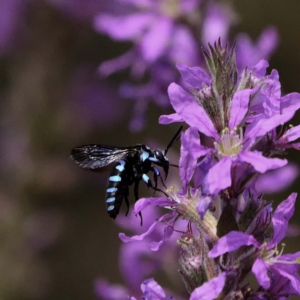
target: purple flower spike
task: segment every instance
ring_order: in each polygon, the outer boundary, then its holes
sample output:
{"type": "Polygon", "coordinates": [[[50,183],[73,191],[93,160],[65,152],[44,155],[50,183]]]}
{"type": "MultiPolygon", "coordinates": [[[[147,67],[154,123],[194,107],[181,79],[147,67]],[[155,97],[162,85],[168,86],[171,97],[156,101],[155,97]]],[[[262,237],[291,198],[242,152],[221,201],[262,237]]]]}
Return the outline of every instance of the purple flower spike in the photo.
{"type": "MultiPolygon", "coordinates": [[[[209,73],[198,67],[189,67],[181,62],[177,66],[182,78],[182,86],[176,83],[170,85],[168,91],[170,101],[175,111],[172,115],[160,116],[160,123],[185,122],[187,127],[181,134],[181,143],[179,163],[171,160],[170,165],[179,167],[170,169],[179,175],[181,185],[174,181],[175,176],[161,181],[165,188],[161,197],[142,198],[135,203],[133,215],[146,213],[146,232],[141,228],[134,230],[132,221],[128,226],[134,232],[132,238],[120,232],[119,238],[129,246],[122,252],[123,271],[132,290],[136,291],[137,282],[141,281],[142,276],[147,276],[158,267],[162,269],[173,265],[173,257],[177,258],[180,266],[179,273],[191,300],[236,299],[254,299],[258,300],[287,299],[292,295],[300,295],[300,252],[292,254],[283,254],[284,246],[279,244],[287,234],[289,221],[294,213],[297,193],[293,193],[274,210],[271,202],[264,200],[260,190],[255,190],[265,177],[271,182],[264,190],[270,190],[270,185],[277,185],[277,180],[281,181],[276,188],[281,188],[287,185],[290,179],[295,178],[297,171],[290,168],[287,160],[282,158],[288,148],[300,149],[300,125],[294,127],[283,125],[291,120],[300,106],[300,94],[292,93],[282,97],[278,71],[273,70],[270,75],[266,75],[268,63],[262,59],[251,69],[246,68],[240,73],[235,61],[235,48],[223,47],[220,40],[203,52],[209,73]],[[256,278],[258,287],[253,287],[246,281],[251,271],[256,278]],[[155,210],[159,212],[162,208],[168,211],[159,216],[146,212],[155,210]],[[148,264],[148,253],[156,257],[155,265],[148,264]],[[141,266],[142,271],[130,272],[132,264],[141,266]],[[174,255],[174,249],[179,252],[179,257],[174,255]],[[288,174],[292,169],[293,174],[288,174]]],[[[142,152],[125,158],[128,172],[121,173],[123,179],[133,183],[145,173],[153,173],[153,179],[158,188],[160,176],[158,169],[164,167],[155,153],[148,161],[142,152]],[[139,177],[134,177],[138,170],[142,170],[139,177]]],[[[149,300],[172,299],[153,278],[142,283],[142,299],[149,300]]],[[[269,52],[273,43],[267,40],[258,42],[261,52],[269,52]]],[[[162,48],[153,48],[153,53],[148,49],[149,59],[158,55],[162,48]]],[[[157,32],[154,25],[151,29],[157,32]]]]}

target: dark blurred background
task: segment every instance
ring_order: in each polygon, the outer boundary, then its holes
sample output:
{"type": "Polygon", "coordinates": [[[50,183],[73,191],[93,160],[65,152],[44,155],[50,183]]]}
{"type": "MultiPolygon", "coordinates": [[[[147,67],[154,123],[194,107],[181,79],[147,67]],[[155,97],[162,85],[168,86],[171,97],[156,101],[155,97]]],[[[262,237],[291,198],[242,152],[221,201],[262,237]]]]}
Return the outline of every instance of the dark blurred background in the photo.
{"type": "MultiPolygon", "coordinates": [[[[101,11],[104,2],[99,1],[95,6],[89,8],[75,0],[72,5],[56,5],[61,1],[11,1],[0,0],[0,16],[10,27],[8,47],[0,49],[0,82],[1,116],[0,138],[1,160],[0,177],[0,298],[9,300],[24,299],[68,299],[79,300],[94,299],[93,282],[101,276],[112,282],[122,282],[118,267],[119,227],[108,217],[104,203],[104,192],[110,167],[98,173],[82,171],[69,158],[72,147],[90,143],[99,143],[124,146],[139,143],[156,143],[164,147],[177,129],[177,125],[161,126],[157,122],[159,115],[173,110],[163,111],[153,105],[149,106],[146,129],[139,133],[132,133],[128,129],[132,105],[130,101],[120,99],[116,87],[128,74],[124,73],[102,80],[97,73],[97,68],[100,63],[121,54],[130,47],[129,43],[116,43],[94,31],[91,25],[91,16],[97,11],[101,11]],[[10,11],[4,11],[9,2],[18,4],[10,11]]],[[[270,67],[279,70],[283,93],[300,92],[300,2],[296,0],[236,0],[231,2],[239,15],[239,21],[231,33],[246,32],[255,40],[266,26],[273,25],[277,28],[280,36],[280,45],[270,61],[270,67]]],[[[278,202],[286,198],[291,191],[300,191],[297,179],[293,186],[279,194],[267,197],[278,202]]],[[[286,238],[286,252],[294,252],[299,250],[300,241],[299,237],[286,238]]],[[[290,151],[289,156],[292,161],[297,162],[299,155],[297,151],[290,151]]],[[[297,225],[300,205],[290,223],[297,225]]],[[[299,115],[293,121],[294,126],[299,123],[299,115]]],[[[173,148],[178,151],[178,145],[173,148]]]]}

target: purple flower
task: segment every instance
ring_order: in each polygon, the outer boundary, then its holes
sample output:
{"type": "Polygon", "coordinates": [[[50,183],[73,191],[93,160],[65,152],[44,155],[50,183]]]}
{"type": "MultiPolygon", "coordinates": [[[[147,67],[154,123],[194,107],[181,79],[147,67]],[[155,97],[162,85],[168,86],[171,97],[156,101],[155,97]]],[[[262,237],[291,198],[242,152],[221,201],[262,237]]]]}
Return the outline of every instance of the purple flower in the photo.
{"type": "Polygon", "coordinates": [[[98,15],[95,19],[94,25],[96,30],[107,34],[112,38],[119,41],[130,40],[135,41],[135,49],[127,54],[110,63],[111,71],[108,70],[108,65],[104,65],[100,68],[101,72],[114,72],[121,67],[126,67],[133,63],[133,71],[139,74],[152,63],[165,56],[174,61],[196,62],[197,58],[196,53],[197,45],[189,29],[185,26],[177,23],[176,19],[189,13],[198,5],[199,0],[179,1],[178,3],[165,1],[155,1],[145,0],[141,2],[133,1],[124,2],[122,1],[116,1],[121,13],[116,14],[102,13],[98,15]]]}
{"type": "MultiPolygon", "coordinates": [[[[188,162],[190,171],[196,167],[197,159],[210,153],[218,157],[218,161],[210,167],[203,181],[203,193],[213,195],[224,189],[232,184],[231,175],[230,171],[233,165],[240,163],[251,164],[256,172],[264,173],[268,170],[275,169],[283,166],[288,162],[285,160],[266,157],[263,152],[256,149],[257,140],[283,123],[291,119],[294,114],[295,110],[289,109],[280,114],[275,114],[269,117],[253,119],[251,124],[246,129],[243,134],[244,123],[248,115],[248,108],[253,97],[260,93],[260,85],[251,89],[245,89],[237,90],[228,100],[230,103],[228,120],[224,123],[226,116],[222,110],[213,105],[204,102],[210,101],[213,102],[211,94],[214,87],[205,86],[209,83],[209,76],[199,67],[191,68],[184,65],[178,65],[178,68],[187,86],[198,91],[192,95],[175,83],[171,84],[168,90],[171,103],[176,112],[175,114],[160,117],[160,123],[166,124],[185,121],[192,129],[183,135],[182,146],[189,155],[181,155],[181,160],[193,156],[193,161],[188,162]],[[213,147],[206,147],[200,144],[199,137],[197,142],[198,131],[213,139],[213,147]],[[206,100],[206,95],[211,98],[206,100]],[[204,84],[205,88],[201,88],[204,84]],[[204,100],[200,97],[203,96],[204,100]]],[[[191,179],[192,172],[189,172],[188,180],[191,179]]]]}
{"type": "Polygon", "coordinates": [[[94,26],[97,31],[108,34],[112,39],[120,41],[128,40],[133,42],[133,48],[126,53],[118,57],[102,63],[99,68],[100,73],[104,76],[108,76],[113,73],[120,71],[126,68],[130,68],[132,77],[136,81],[141,79],[146,71],[149,78],[147,82],[133,84],[130,82],[121,84],[120,93],[123,97],[134,101],[133,118],[130,124],[131,131],[139,131],[144,127],[148,105],[149,101],[153,101],[161,107],[167,107],[169,104],[165,91],[170,82],[178,80],[178,75],[175,71],[174,65],[179,61],[191,64],[199,63],[199,48],[195,39],[189,27],[178,21],[181,18],[189,20],[196,19],[188,17],[191,13],[195,13],[197,7],[201,1],[197,0],[179,1],[155,1],[145,0],[141,2],[135,1],[119,1],[115,3],[118,9],[109,13],[101,13],[95,18],[94,26]]]}
{"type": "MultiPolygon", "coordinates": [[[[226,235],[220,238],[216,245],[212,249],[209,253],[209,256],[214,258],[226,253],[234,251],[243,246],[252,246],[256,248],[256,259],[252,267],[252,271],[256,277],[260,285],[266,290],[270,289],[274,277],[277,281],[282,278],[290,286],[290,290],[284,292],[300,294],[300,278],[297,273],[299,269],[299,253],[293,254],[282,255],[282,252],[278,253],[277,245],[284,237],[286,233],[289,219],[292,217],[294,211],[294,207],[297,194],[293,193],[284,201],[278,206],[272,217],[273,231],[273,235],[270,240],[266,239],[261,243],[252,235],[250,235],[240,232],[232,231],[226,235]]],[[[274,285],[272,289],[276,288],[274,285]]]]}

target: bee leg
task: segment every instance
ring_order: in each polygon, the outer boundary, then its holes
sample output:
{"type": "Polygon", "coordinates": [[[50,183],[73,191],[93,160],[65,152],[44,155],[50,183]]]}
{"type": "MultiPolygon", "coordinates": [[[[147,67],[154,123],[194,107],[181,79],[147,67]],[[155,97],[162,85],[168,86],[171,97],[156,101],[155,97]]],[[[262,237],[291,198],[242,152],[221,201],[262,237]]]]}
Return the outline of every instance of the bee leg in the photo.
{"type": "Polygon", "coordinates": [[[129,194],[129,188],[127,187],[124,195],[125,205],[126,203],[127,210],[125,215],[127,216],[129,212],[129,202],[128,198],[129,194]]]}
{"type": "Polygon", "coordinates": [[[159,175],[160,177],[160,173],[159,170],[155,167],[154,167],[150,169],[152,170],[150,171],[153,171],[153,177],[155,185],[154,186],[154,195],[157,188],[157,180],[159,175]]]}
{"type": "Polygon", "coordinates": [[[158,188],[154,186],[153,185],[149,177],[145,174],[143,174],[142,177],[143,181],[147,184],[147,186],[151,188],[155,191],[158,191],[162,193],[167,197],[168,197],[168,193],[167,195],[165,192],[158,188]]]}
{"type": "MultiPolygon", "coordinates": [[[[134,185],[134,192],[135,202],[137,202],[139,198],[138,194],[138,190],[140,179],[136,179],[134,185]]],[[[140,220],[140,224],[142,227],[143,223],[143,220],[141,212],[137,213],[139,214],[140,220]]]]}
{"type": "MultiPolygon", "coordinates": [[[[159,177],[161,182],[163,186],[167,189],[167,188],[162,177],[158,168],[155,167],[154,166],[152,171],[154,172],[154,181],[156,176],[156,182],[158,177],[159,177]]],[[[155,186],[156,188],[157,186],[157,182],[155,186]]]]}

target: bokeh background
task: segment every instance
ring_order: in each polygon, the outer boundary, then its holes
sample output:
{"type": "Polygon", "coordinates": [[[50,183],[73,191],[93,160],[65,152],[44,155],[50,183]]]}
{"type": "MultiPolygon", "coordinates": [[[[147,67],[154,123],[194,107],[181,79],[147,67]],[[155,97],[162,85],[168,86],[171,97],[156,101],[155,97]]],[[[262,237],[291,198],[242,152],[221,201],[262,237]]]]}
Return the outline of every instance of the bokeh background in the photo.
{"type": "MultiPolygon", "coordinates": [[[[129,76],[126,71],[103,80],[96,71],[100,63],[121,54],[131,47],[130,43],[117,43],[98,33],[92,27],[92,17],[106,8],[106,1],[97,0],[0,0],[0,153],[0,299],[8,300],[51,299],[69,299],[78,300],[95,299],[93,282],[98,278],[105,278],[111,282],[122,283],[118,265],[119,239],[117,235],[120,229],[107,215],[104,203],[104,192],[110,167],[98,173],[81,171],[69,158],[71,149],[82,144],[95,143],[124,146],[139,143],[165,146],[179,126],[160,126],[157,121],[160,114],[172,112],[171,108],[159,108],[151,103],[148,108],[146,126],[142,131],[134,133],[128,129],[133,105],[130,100],[120,99],[117,86],[129,76]]],[[[237,32],[246,32],[255,40],[266,26],[275,25],[281,39],[278,48],[270,60],[270,69],[275,68],[279,71],[284,93],[300,92],[300,2],[296,0],[236,0],[230,2],[236,11],[238,21],[229,34],[233,37],[237,32]]],[[[268,198],[277,202],[286,198],[291,191],[300,191],[298,178],[290,188],[268,198]]],[[[286,239],[286,252],[299,251],[300,239],[297,235],[286,239]]],[[[294,163],[300,163],[299,152],[291,151],[288,156],[294,163]]],[[[295,227],[299,222],[300,206],[298,205],[291,223],[295,227]]],[[[179,146],[175,144],[172,154],[176,159],[179,146]]],[[[300,120],[298,114],[292,124],[298,124],[300,120]]],[[[147,195],[148,191],[143,189],[143,194],[147,195]]]]}

